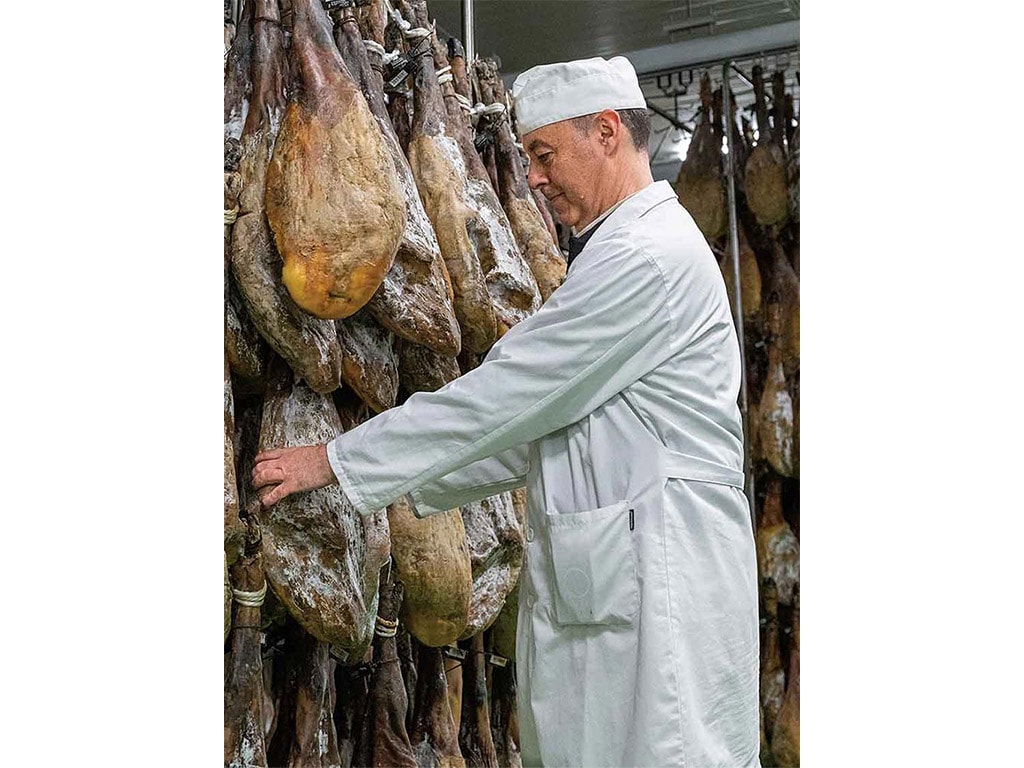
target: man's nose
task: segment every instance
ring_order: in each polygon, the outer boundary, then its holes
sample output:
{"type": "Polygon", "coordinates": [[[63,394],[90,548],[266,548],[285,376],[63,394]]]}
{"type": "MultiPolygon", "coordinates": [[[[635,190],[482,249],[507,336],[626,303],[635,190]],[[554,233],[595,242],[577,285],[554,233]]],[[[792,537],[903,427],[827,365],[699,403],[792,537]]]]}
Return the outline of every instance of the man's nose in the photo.
{"type": "Polygon", "coordinates": [[[541,171],[538,163],[530,162],[528,168],[528,186],[532,189],[537,189],[544,184],[548,182],[547,178],[541,171]]]}

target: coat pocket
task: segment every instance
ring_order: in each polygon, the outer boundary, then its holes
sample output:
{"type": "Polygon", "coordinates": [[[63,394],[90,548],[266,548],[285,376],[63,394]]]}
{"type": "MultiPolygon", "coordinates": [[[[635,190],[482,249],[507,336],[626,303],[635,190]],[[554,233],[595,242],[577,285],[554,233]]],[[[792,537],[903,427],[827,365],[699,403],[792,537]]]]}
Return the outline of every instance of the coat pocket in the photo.
{"type": "Polygon", "coordinates": [[[554,568],[555,618],[560,625],[588,624],[611,625],[631,625],[639,610],[639,589],[631,531],[629,502],[623,501],[612,505],[589,511],[549,515],[548,522],[551,552],[554,568]]]}

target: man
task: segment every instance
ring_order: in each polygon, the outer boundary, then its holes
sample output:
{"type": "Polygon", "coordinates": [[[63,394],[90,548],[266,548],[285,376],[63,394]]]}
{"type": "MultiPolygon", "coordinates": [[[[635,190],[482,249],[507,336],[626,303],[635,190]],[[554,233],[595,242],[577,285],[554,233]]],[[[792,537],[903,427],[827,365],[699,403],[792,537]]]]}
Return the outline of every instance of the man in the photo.
{"type": "Polygon", "coordinates": [[[516,658],[523,765],[758,766],[758,627],[754,546],[742,476],[742,435],[737,404],[740,370],[739,351],[723,280],[705,239],[665,181],[654,183],[648,166],[646,104],[630,62],[620,57],[539,66],[519,75],[513,88],[519,131],[530,160],[529,184],[547,196],[561,221],[576,231],[566,280],[537,313],[508,331],[479,366],[435,393],[421,393],[324,446],[275,450],[258,456],[253,478],[266,505],[294,492],[338,482],[360,513],[369,513],[408,493],[421,517],[523,485],[528,489],[527,551],[521,579],[516,658]]]}

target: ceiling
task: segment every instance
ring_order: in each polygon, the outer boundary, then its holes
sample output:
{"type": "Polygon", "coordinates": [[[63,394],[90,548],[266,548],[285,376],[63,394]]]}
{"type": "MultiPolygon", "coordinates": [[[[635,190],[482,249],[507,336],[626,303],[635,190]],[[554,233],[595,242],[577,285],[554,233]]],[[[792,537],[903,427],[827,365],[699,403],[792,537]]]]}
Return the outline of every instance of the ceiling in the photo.
{"type": "MultiPolygon", "coordinates": [[[[556,0],[473,0],[476,55],[498,57],[503,78],[509,83],[520,72],[538,64],[596,56],[626,55],[636,67],[647,103],[692,130],[699,103],[698,86],[701,73],[708,70],[715,89],[722,84],[722,59],[729,59],[733,64],[729,71],[730,87],[741,110],[753,104],[751,69],[761,63],[767,80],[776,69],[784,70],[787,93],[792,93],[799,114],[799,0],[556,0]]],[[[655,112],[652,116],[652,169],[656,178],[675,178],[689,142],[689,133],[655,112]]],[[[428,0],[428,11],[442,37],[462,35],[462,0],[428,0]]]]}

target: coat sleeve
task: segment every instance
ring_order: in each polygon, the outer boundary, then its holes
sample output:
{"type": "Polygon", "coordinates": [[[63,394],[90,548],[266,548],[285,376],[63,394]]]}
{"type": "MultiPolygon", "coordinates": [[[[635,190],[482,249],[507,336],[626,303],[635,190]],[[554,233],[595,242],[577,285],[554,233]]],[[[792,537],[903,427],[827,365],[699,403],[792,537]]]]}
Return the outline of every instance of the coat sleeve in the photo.
{"type": "MultiPolygon", "coordinates": [[[[508,331],[493,347],[481,365],[438,390],[413,394],[402,406],[385,411],[351,431],[335,438],[327,447],[328,459],[344,492],[360,512],[367,515],[414,489],[427,488],[420,496],[429,511],[438,509],[430,489],[448,474],[532,441],[581,419],[669,357],[685,335],[670,316],[664,276],[651,256],[621,236],[601,243],[583,268],[566,280],[540,310],[508,331]]],[[[500,462],[480,465],[484,480],[497,479],[500,462]]]]}
{"type": "Polygon", "coordinates": [[[524,486],[529,468],[529,444],[522,444],[490,457],[479,460],[449,473],[438,479],[422,485],[409,493],[414,514],[418,517],[423,517],[467,504],[524,486]]]}

